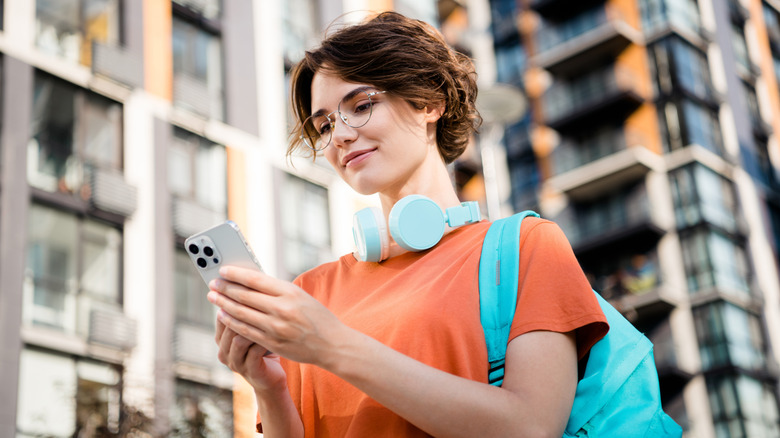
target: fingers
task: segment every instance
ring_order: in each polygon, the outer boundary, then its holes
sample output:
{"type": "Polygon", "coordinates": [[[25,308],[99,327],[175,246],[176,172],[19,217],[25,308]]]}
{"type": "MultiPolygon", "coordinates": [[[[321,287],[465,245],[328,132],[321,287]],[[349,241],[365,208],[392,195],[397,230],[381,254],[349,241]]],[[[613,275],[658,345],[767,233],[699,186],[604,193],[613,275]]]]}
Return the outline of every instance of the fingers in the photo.
{"type": "Polygon", "coordinates": [[[290,283],[273,277],[259,271],[255,270],[231,266],[223,266],[219,272],[222,278],[230,282],[240,284],[250,289],[264,293],[273,296],[279,296],[285,289],[289,287],[290,283]]]}
{"type": "Polygon", "coordinates": [[[235,334],[245,338],[250,341],[266,346],[269,345],[270,340],[266,333],[256,326],[248,324],[238,319],[233,317],[226,311],[220,310],[218,313],[218,318],[221,323],[225,325],[227,329],[235,334]]]}
{"type": "Polygon", "coordinates": [[[217,339],[217,343],[219,348],[218,357],[219,360],[233,370],[241,373],[246,371],[246,368],[260,359],[267,353],[267,349],[238,334],[232,330],[223,325],[224,328],[222,336],[217,339]]]}

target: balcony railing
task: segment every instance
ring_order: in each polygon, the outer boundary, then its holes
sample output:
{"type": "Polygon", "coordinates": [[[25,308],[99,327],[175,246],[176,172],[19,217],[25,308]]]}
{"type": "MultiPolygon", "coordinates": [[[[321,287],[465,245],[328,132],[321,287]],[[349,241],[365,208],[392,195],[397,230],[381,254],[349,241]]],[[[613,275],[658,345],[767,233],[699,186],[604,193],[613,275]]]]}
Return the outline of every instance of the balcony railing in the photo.
{"type": "Polygon", "coordinates": [[[552,155],[554,166],[554,174],[557,175],[564,173],[627,148],[626,138],[621,128],[615,128],[616,129],[603,130],[588,138],[575,140],[569,137],[565,140],[553,151],[552,155]]]}
{"type": "Polygon", "coordinates": [[[543,97],[545,119],[547,125],[559,131],[576,130],[584,126],[588,126],[594,121],[622,117],[634,110],[642,103],[643,99],[640,93],[640,85],[639,78],[632,72],[626,69],[614,66],[609,67],[586,74],[570,81],[561,81],[551,87],[543,97]]]}
{"type": "Polygon", "coordinates": [[[577,205],[554,218],[565,232],[578,257],[602,257],[606,255],[624,252],[630,248],[650,248],[664,232],[653,216],[650,201],[643,182],[629,189],[599,200],[577,205]]]}
{"type": "Polygon", "coordinates": [[[593,58],[613,58],[629,45],[641,41],[641,32],[629,24],[621,11],[617,8],[598,6],[562,22],[544,22],[537,34],[537,50],[532,62],[537,66],[544,68],[557,75],[574,76],[592,64],[593,58]]]}

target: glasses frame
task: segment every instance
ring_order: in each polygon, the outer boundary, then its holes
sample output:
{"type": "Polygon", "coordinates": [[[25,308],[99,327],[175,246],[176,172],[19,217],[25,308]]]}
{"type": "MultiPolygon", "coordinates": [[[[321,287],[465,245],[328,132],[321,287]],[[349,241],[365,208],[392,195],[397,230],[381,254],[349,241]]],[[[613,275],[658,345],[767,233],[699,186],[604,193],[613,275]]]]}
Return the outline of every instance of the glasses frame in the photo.
{"type": "MultiPolygon", "coordinates": [[[[371,97],[381,94],[387,93],[387,91],[376,91],[360,90],[355,95],[363,93],[367,96],[369,105],[369,114],[365,121],[359,125],[353,125],[348,122],[348,117],[341,112],[341,105],[344,101],[351,93],[344,96],[339,103],[336,111],[333,112],[324,116],[327,120],[330,126],[330,137],[328,141],[325,145],[318,148],[314,147],[310,142],[311,137],[306,135],[305,127],[308,121],[314,117],[313,115],[306,118],[301,125],[299,138],[308,148],[315,152],[319,152],[327,148],[332,143],[333,130],[335,129],[336,121],[332,116],[336,113],[344,124],[354,129],[360,128],[366,125],[370,120],[373,113],[373,108],[374,102],[371,97]]],[[[323,117],[318,115],[315,117],[323,117]]],[[[322,138],[321,134],[318,138],[322,138]]]]}

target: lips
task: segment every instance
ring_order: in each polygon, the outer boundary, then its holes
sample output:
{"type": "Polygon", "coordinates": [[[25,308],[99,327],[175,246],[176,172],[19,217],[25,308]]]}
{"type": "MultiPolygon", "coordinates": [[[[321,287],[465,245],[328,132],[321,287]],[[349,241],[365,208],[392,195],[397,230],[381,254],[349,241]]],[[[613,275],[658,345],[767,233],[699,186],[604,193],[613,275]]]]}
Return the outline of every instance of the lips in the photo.
{"type": "Polygon", "coordinates": [[[342,166],[346,167],[350,167],[358,164],[369,157],[377,148],[372,148],[370,149],[365,149],[357,151],[352,152],[343,157],[341,161],[342,166]]]}

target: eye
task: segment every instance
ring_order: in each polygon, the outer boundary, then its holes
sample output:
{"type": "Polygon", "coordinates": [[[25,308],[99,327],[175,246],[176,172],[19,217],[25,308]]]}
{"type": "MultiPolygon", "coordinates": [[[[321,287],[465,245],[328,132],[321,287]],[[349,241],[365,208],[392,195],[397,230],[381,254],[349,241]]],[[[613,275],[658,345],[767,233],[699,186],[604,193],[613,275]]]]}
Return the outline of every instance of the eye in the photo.
{"type": "Polygon", "coordinates": [[[323,120],[319,125],[317,131],[320,136],[322,136],[330,132],[331,128],[331,123],[327,120],[323,120]]]}
{"type": "Polygon", "coordinates": [[[369,99],[365,99],[356,103],[353,113],[355,114],[359,114],[364,113],[370,111],[372,104],[372,103],[369,99]]]}

